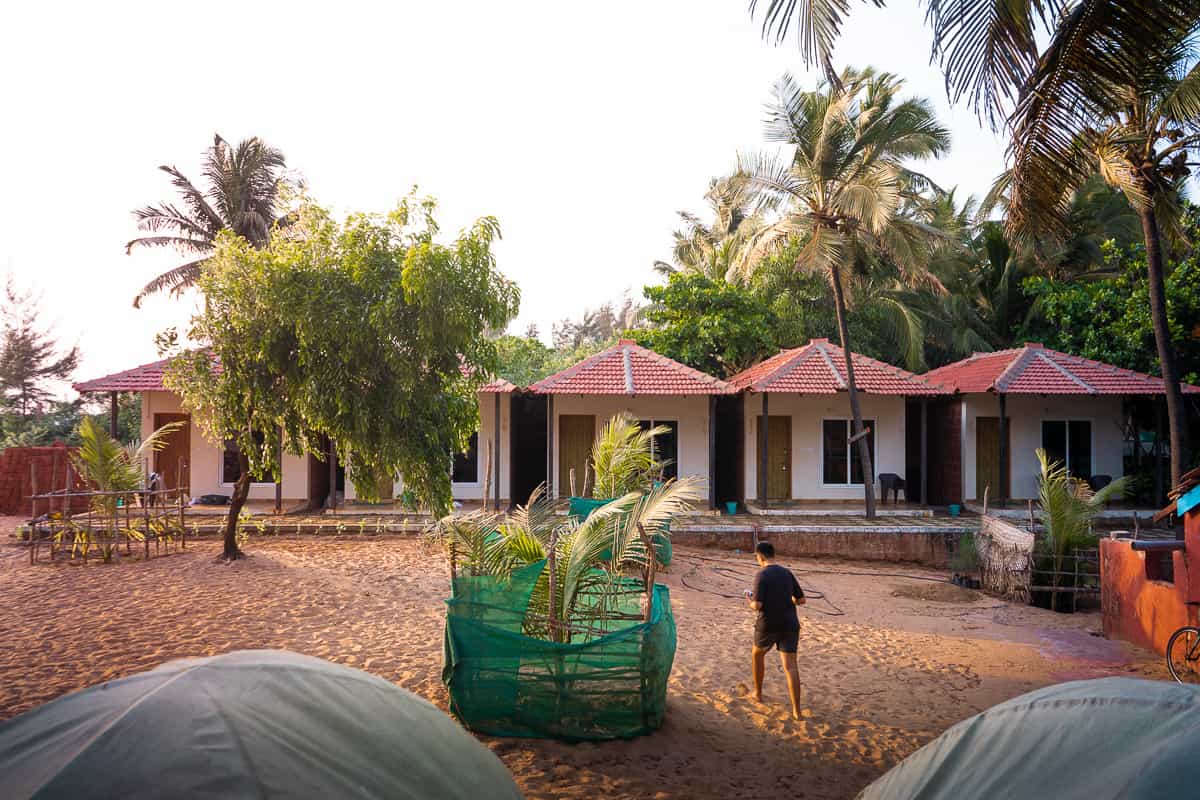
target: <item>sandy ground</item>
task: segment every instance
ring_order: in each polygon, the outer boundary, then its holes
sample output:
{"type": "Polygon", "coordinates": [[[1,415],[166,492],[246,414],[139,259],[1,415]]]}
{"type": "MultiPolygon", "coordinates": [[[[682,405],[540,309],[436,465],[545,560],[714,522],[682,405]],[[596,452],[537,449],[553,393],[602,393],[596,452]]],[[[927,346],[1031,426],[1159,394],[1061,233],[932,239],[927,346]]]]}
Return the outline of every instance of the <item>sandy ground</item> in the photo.
{"type": "MultiPolygon", "coordinates": [[[[1003,699],[1058,681],[1115,674],[1162,678],[1165,672],[1149,654],[1097,637],[1097,614],[1058,615],[919,579],[942,577],[925,569],[824,560],[788,561],[807,590],[825,594],[803,610],[800,662],[805,689],[805,718],[793,722],[786,710],[786,690],[778,660],[771,655],[766,682],[767,706],[756,705],[748,696],[751,614],[737,594],[748,585],[754,567],[748,555],[677,548],[675,564],[663,579],[671,588],[679,638],[666,723],[659,733],[631,741],[581,745],[484,737],[530,797],[850,798],[879,774],[954,723],[1003,699]]],[[[215,563],[217,541],[196,542],[186,552],[136,564],[29,566],[25,549],[0,546],[0,718],[7,718],[67,692],[149,668],[169,659],[247,648],[287,648],[371,671],[447,708],[440,675],[445,566],[439,557],[413,538],[263,538],[250,542],[252,557],[228,566],[215,563]]]]}

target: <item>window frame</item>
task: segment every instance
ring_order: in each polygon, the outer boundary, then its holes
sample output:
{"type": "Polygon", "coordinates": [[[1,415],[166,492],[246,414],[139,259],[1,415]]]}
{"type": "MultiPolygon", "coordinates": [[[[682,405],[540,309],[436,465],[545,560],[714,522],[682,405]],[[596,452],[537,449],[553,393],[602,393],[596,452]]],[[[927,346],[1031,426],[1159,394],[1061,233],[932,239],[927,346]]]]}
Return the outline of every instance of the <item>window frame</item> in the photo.
{"type": "Polygon", "coordinates": [[[1039,446],[1046,451],[1044,424],[1060,422],[1065,424],[1063,463],[1071,477],[1086,481],[1090,479],[1092,475],[1098,474],[1096,460],[1096,440],[1095,436],[1096,426],[1094,417],[1043,417],[1039,423],[1039,446]],[[1077,475],[1070,469],[1071,459],[1070,441],[1071,440],[1071,423],[1087,423],[1089,432],[1088,440],[1090,471],[1088,475],[1077,475]]]}
{"type": "MultiPolygon", "coordinates": [[[[681,421],[679,417],[663,416],[664,417],[654,416],[652,417],[637,417],[638,423],[645,423],[649,426],[643,430],[651,429],[661,424],[670,423],[674,425],[675,445],[676,454],[672,464],[675,472],[674,479],[678,480],[680,472],[681,430],[681,421]]],[[[657,437],[653,437],[652,442],[652,452],[657,459],[657,437]]],[[[664,479],[668,478],[664,475],[664,479]]]]}
{"type": "Polygon", "coordinates": [[[454,481],[455,464],[455,460],[464,453],[451,453],[450,470],[450,474],[452,487],[469,487],[476,488],[482,485],[481,469],[482,465],[482,455],[480,451],[480,439],[482,431],[477,429],[472,435],[475,440],[475,476],[473,480],[467,481],[454,481]]]}
{"type": "MultiPolygon", "coordinates": [[[[817,485],[822,488],[856,489],[865,486],[865,483],[853,483],[849,482],[852,475],[854,458],[852,450],[854,445],[848,443],[852,435],[853,417],[822,417],[818,431],[817,485]],[[843,422],[846,426],[847,453],[846,464],[846,483],[830,483],[825,481],[825,440],[824,431],[826,422],[843,422]]],[[[870,428],[869,436],[874,442],[872,462],[873,473],[871,477],[872,486],[876,481],[879,473],[878,462],[880,455],[878,428],[878,417],[863,418],[864,427],[870,428]]]]}
{"type": "MultiPolygon", "coordinates": [[[[236,440],[228,439],[223,442],[222,448],[219,452],[217,467],[218,469],[217,484],[218,488],[234,488],[236,484],[236,479],[233,481],[228,481],[225,472],[225,454],[228,452],[230,444],[236,444],[236,440]]],[[[267,487],[275,485],[275,481],[257,481],[252,479],[249,487],[267,487]]]]}

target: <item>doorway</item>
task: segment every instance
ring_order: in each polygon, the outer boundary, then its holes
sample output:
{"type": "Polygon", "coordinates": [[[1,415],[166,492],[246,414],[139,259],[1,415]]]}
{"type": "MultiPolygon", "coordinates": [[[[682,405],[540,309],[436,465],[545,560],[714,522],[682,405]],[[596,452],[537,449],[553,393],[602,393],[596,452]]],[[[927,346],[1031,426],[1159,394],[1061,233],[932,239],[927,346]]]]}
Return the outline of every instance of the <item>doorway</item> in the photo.
{"type": "Polygon", "coordinates": [[[559,470],[557,487],[560,497],[571,491],[572,482],[571,477],[574,470],[574,489],[581,492],[585,479],[585,471],[590,469],[591,452],[595,433],[595,415],[560,415],[559,420],[559,470]]]}
{"type": "MultiPolygon", "coordinates": [[[[1001,477],[1000,450],[1000,417],[976,417],[976,499],[982,501],[986,490],[989,498],[996,499],[1009,496],[1007,476],[1001,477]]],[[[1011,420],[1006,418],[1006,427],[1010,429],[1011,420]]]]}
{"type": "MultiPolygon", "coordinates": [[[[771,415],[767,431],[768,441],[768,460],[766,474],[766,488],[768,501],[785,501],[791,499],[791,416],[775,416],[771,415]]],[[[760,433],[756,438],[758,443],[756,464],[762,466],[762,438],[760,433]]],[[[762,430],[763,418],[760,414],[758,418],[759,431],[762,430]]]]}
{"type": "Polygon", "coordinates": [[[164,489],[182,488],[185,492],[190,494],[189,460],[190,456],[190,415],[179,413],[155,413],[153,420],[155,430],[172,423],[183,422],[182,426],[164,437],[164,446],[153,454],[153,471],[159,475],[164,489]]]}
{"type": "Polygon", "coordinates": [[[547,397],[529,394],[512,394],[510,402],[510,506],[525,505],[534,490],[547,482],[547,397]]]}

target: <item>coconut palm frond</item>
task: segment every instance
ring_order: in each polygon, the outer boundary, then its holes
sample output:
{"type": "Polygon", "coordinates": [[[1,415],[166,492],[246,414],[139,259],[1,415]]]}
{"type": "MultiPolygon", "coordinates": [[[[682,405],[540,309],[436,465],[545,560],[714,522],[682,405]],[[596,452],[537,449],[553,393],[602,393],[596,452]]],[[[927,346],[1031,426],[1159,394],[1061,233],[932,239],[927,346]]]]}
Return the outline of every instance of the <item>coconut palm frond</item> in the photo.
{"type": "MultiPolygon", "coordinates": [[[[127,254],[137,248],[171,246],[186,254],[203,254],[206,258],[213,251],[215,239],[222,230],[230,230],[256,246],[265,244],[272,230],[295,222],[295,215],[279,210],[278,205],[288,183],[283,154],[256,137],[245,140],[233,148],[218,135],[206,153],[203,171],[208,187],[202,191],[174,166],[161,166],[179,195],[179,205],[164,203],[144,207],[133,212],[139,229],[152,233],[173,232],[174,236],[148,236],[131,240],[126,247],[127,254]]],[[[147,284],[133,301],[136,308],[147,295],[167,290],[176,295],[197,282],[204,259],[195,259],[158,276],[147,284]]]]}
{"type": "Polygon", "coordinates": [[[594,442],[591,457],[595,478],[595,495],[601,497],[617,497],[632,491],[645,490],[660,466],[653,456],[653,438],[668,431],[663,425],[644,430],[637,420],[626,414],[621,414],[610,419],[594,442]]]}

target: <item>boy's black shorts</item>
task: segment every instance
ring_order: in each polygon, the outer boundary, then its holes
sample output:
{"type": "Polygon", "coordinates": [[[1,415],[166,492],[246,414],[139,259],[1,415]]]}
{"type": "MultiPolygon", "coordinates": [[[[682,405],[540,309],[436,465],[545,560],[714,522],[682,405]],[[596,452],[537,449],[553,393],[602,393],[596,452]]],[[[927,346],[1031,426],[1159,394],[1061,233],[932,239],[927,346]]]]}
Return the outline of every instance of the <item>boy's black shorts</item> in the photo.
{"type": "Polygon", "coordinates": [[[780,653],[797,653],[798,645],[799,631],[765,631],[755,628],[754,646],[760,649],[769,650],[776,646],[780,653]]]}

